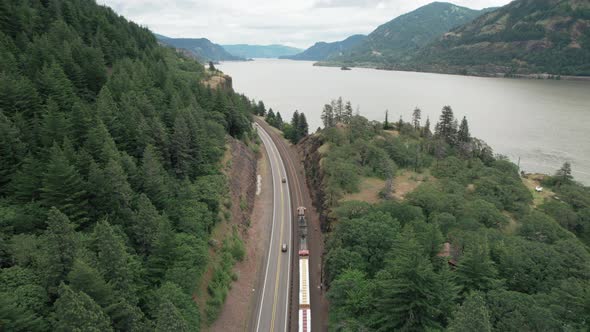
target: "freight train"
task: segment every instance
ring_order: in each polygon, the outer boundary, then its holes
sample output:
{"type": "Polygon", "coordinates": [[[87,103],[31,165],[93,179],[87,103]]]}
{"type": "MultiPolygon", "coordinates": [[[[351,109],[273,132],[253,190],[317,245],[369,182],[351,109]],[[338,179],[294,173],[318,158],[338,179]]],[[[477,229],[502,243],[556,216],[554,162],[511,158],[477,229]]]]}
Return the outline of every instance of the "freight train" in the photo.
{"type": "Polygon", "coordinates": [[[306,207],[297,207],[297,216],[299,231],[299,252],[298,250],[299,261],[299,332],[310,332],[311,330],[310,290],[309,267],[309,252],[307,246],[307,223],[305,215],[306,207]]]}

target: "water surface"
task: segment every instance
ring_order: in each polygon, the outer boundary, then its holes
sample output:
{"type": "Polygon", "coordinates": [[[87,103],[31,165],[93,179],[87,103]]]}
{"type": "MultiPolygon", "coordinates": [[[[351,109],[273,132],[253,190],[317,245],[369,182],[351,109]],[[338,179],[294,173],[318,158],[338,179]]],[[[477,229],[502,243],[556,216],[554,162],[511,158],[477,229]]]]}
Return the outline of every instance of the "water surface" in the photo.
{"type": "Polygon", "coordinates": [[[235,90],[258,100],[262,100],[289,122],[294,110],[305,112],[312,131],[321,125],[320,115],[323,105],[340,96],[349,101],[368,119],[384,121],[385,109],[389,110],[389,118],[392,123],[402,116],[405,121],[409,121],[414,107],[422,108],[423,121],[429,116],[433,127],[444,105],[451,105],[457,118],[467,116],[472,134],[485,140],[496,152],[507,156],[516,163],[520,157],[520,167],[527,172],[553,173],[566,161],[571,161],[576,179],[590,185],[590,82],[531,80],[471,77],[424,73],[385,71],[355,68],[351,71],[343,71],[338,68],[324,67],[313,67],[313,62],[269,59],[262,59],[249,62],[226,62],[219,65],[220,69],[232,77],[235,90]]]}

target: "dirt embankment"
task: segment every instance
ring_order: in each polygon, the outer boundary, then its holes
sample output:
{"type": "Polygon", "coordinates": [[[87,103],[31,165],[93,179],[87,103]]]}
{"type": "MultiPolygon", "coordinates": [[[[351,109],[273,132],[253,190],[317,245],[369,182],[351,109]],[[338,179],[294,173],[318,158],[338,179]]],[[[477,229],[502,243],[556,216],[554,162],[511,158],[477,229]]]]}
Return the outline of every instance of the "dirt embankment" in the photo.
{"type": "Polygon", "coordinates": [[[297,148],[298,152],[303,159],[304,167],[310,194],[314,206],[319,214],[321,228],[323,233],[329,231],[329,223],[328,221],[329,209],[326,205],[326,196],[323,188],[324,174],[321,168],[321,163],[322,155],[319,149],[324,143],[322,138],[316,134],[308,136],[298,143],[297,148]]]}
{"type": "Polygon", "coordinates": [[[225,91],[229,91],[233,90],[232,77],[224,74],[220,72],[211,72],[207,69],[207,78],[202,81],[204,85],[213,89],[217,89],[219,88],[225,91]]]}
{"type": "Polygon", "coordinates": [[[231,152],[231,166],[228,175],[228,183],[230,187],[232,205],[231,203],[232,223],[238,225],[242,230],[248,226],[254,203],[257,185],[257,157],[250,148],[240,141],[230,138],[231,152]]]}

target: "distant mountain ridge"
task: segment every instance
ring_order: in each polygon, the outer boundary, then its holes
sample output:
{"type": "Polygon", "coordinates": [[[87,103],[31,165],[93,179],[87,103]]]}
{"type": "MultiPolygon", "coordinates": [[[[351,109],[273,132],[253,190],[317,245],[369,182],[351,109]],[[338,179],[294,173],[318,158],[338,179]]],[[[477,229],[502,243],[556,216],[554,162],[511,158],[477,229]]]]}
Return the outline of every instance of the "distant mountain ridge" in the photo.
{"type": "Polygon", "coordinates": [[[366,39],[366,35],[353,35],[344,40],[330,43],[324,42],[318,42],[306,50],[298,54],[290,56],[283,56],[279,58],[286,59],[298,60],[319,61],[326,60],[332,57],[339,56],[349,49],[361,43],[366,39]]]}
{"type": "Polygon", "coordinates": [[[277,58],[281,56],[288,56],[298,54],[304,50],[298,48],[282,45],[275,44],[271,45],[260,45],[238,44],[234,44],[232,45],[222,45],[223,48],[232,55],[244,58],[277,58]]]}
{"type": "Polygon", "coordinates": [[[156,34],[157,39],[164,44],[176,48],[185,50],[202,62],[213,61],[244,61],[245,59],[241,57],[233,55],[228,52],[221,46],[212,42],[206,38],[172,38],[165,36],[156,34]]]}
{"type": "Polygon", "coordinates": [[[469,23],[450,31],[436,41],[418,52],[405,67],[412,70],[425,70],[478,75],[487,73],[494,74],[502,73],[507,76],[546,73],[555,75],[590,76],[590,0],[517,0],[495,11],[488,13],[469,23]]]}
{"type": "Polygon", "coordinates": [[[356,63],[366,63],[381,64],[396,60],[428,44],[453,28],[469,22],[489,10],[475,10],[444,2],[434,2],[400,16],[380,26],[368,35],[363,42],[349,49],[341,56],[334,57],[330,60],[341,62],[356,63]]]}

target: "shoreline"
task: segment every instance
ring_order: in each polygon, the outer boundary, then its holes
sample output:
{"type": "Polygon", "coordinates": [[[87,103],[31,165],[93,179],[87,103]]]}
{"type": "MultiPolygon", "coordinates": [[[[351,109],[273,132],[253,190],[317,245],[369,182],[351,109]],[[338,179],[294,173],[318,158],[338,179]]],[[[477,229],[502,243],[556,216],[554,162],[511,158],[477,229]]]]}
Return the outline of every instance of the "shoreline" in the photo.
{"type": "Polygon", "coordinates": [[[386,71],[394,71],[407,72],[424,73],[439,74],[472,77],[497,78],[517,79],[538,80],[573,81],[590,82],[590,76],[557,75],[546,73],[516,74],[510,74],[499,72],[491,73],[493,72],[473,72],[461,73],[460,70],[423,70],[399,68],[388,68],[372,65],[360,65],[336,63],[330,63],[319,61],[313,63],[313,66],[324,67],[331,67],[336,68],[344,66],[351,68],[358,68],[379,70],[386,71]]]}

